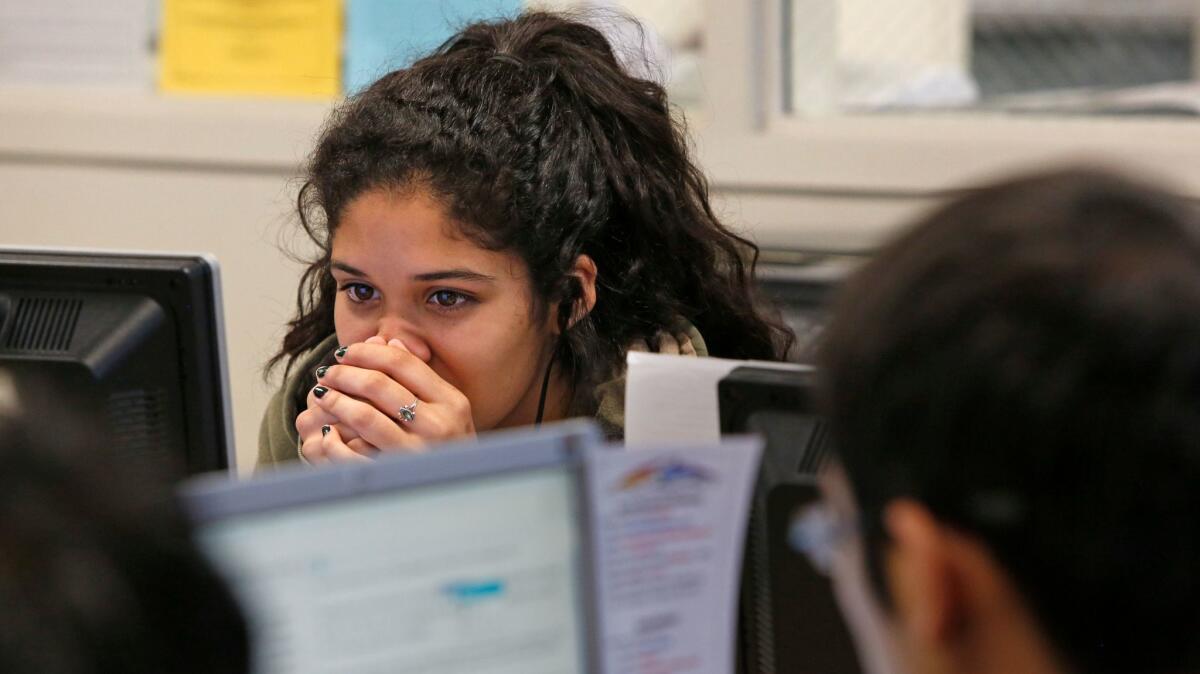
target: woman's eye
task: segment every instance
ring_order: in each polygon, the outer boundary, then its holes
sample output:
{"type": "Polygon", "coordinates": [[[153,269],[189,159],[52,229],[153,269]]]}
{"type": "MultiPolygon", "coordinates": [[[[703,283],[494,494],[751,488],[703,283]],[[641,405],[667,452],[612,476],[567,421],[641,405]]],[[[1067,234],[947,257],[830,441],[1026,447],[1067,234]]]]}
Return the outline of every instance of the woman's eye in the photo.
{"type": "Polygon", "coordinates": [[[358,302],[366,302],[376,297],[376,290],[371,286],[360,283],[351,283],[344,286],[343,289],[351,301],[358,302]]]}
{"type": "Polygon", "coordinates": [[[461,293],[449,290],[440,290],[433,293],[430,297],[429,301],[441,308],[455,308],[467,303],[471,299],[461,293]]]}

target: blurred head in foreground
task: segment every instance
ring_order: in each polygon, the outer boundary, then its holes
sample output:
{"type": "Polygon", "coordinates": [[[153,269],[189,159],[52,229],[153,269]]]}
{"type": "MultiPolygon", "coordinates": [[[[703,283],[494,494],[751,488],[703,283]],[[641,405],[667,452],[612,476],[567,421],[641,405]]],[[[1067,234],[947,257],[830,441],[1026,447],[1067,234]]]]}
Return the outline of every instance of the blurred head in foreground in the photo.
{"type": "Polygon", "coordinates": [[[1192,203],[1158,189],[1104,171],[1068,170],[1024,177],[976,190],[944,206],[884,248],[842,291],[824,344],[822,394],[841,460],[824,478],[835,584],[869,662],[877,669],[911,672],[1191,672],[1200,669],[1200,220],[1192,203]]]}
{"type": "Polygon", "coordinates": [[[154,467],[133,471],[129,463],[113,459],[119,449],[111,446],[100,422],[88,418],[65,392],[52,390],[26,378],[19,379],[0,369],[0,550],[0,671],[12,674],[160,673],[248,672],[249,648],[245,623],[230,593],[194,546],[186,520],[173,499],[170,480],[154,467]]]}

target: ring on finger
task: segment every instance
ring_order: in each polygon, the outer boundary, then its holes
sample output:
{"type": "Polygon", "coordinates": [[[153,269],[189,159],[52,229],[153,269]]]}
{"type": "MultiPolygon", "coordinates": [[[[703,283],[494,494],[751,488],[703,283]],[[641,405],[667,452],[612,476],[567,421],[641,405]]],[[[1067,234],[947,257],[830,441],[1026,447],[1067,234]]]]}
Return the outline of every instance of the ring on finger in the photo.
{"type": "Polygon", "coordinates": [[[415,421],[415,412],[420,400],[415,398],[412,403],[402,406],[395,415],[403,422],[408,423],[415,421]]]}

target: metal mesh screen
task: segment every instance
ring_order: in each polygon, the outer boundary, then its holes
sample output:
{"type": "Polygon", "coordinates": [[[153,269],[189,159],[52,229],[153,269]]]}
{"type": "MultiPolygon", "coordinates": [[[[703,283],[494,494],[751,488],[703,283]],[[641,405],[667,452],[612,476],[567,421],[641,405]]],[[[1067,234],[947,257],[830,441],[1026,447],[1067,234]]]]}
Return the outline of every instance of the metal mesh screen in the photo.
{"type": "Polygon", "coordinates": [[[782,28],[787,111],[801,115],[817,115],[843,111],[982,108],[1063,113],[1199,113],[1197,36],[1200,31],[1200,1],[1184,0],[787,0],[783,7],[782,28]]]}
{"type": "Polygon", "coordinates": [[[1059,12],[1050,12],[1048,2],[977,0],[972,29],[971,71],[984,98],[1034,91],[1087,87],[1131,87],[1155,83],[1192,80],[1194,75],[1195,2],[1127,2],[1116,3],[1062,2],[1059,12]]]}

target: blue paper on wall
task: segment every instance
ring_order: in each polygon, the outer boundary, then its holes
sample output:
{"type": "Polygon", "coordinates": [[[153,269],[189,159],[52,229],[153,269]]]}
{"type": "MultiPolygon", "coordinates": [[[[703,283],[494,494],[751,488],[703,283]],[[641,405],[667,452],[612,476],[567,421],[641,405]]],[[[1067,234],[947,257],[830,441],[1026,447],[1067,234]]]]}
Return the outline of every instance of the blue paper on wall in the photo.
{"type": "Polygon", "coordinates": [[[346,7],[346,33],[344,75],[346,93],[355,93],[388,72],[410,65],[413,61],[433,50],[468,22],[514,16],[522,10],[522,0],[348,0],[346,7]]]}

